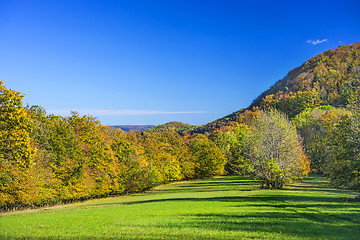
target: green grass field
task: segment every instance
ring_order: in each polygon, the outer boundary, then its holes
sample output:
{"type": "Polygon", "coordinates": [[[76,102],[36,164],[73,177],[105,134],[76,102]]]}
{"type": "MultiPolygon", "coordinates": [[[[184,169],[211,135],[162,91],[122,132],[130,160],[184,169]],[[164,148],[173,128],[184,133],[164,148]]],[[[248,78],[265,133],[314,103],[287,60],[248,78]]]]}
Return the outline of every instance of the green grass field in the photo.
{"type": "Polygon", "coordinates": [[[153,239],[360,239],[360,202],[344,202],[341,198],[354,198],[356,194],[350,191],[330,189],[325,178],[312,176],[297,183],[287,186],[282,190],[261,190],[255,181],[249,180],[236,176],[226,176],[214,178],[175,183],[159,187],[150,192],[123,197],[118,197],[89,201],[81,203],[10,213],[0,214],[0,239],[153,239]]]}

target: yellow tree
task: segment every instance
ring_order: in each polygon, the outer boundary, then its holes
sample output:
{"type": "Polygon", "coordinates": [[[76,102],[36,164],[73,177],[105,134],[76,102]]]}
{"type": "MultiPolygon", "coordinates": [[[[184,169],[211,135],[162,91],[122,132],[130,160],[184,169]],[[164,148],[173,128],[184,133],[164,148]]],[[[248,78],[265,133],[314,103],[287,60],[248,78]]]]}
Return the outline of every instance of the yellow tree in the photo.
{"type": "Polygon", "coordinates": [[[86,165],[85,170],[89,175],[93,181],[92,188],[93,188],[91,196],[99,196],[122,192],[123,188],[119,183],[117,179],[119,172],[118,166],[116,162],[115,153],[112,151],[111,146],[112,142],[111,137],[106,131],[107,127],[102,126],[93,116],[86,116],[80,117],[77,112],[72,112],[71,116],[66,120],[73,128],[75,133],[78,137],[83,147],[83,153],[86,158],[86,165]]]}
{"type": "Polygon", "coordinates": [[[6,89],[3,81],[0,81],[0,138],[1,140],[0,145],[1,157],[6,159],[8,161],[21,167],[28,167],[31,165],[35,151],[35,149],[30,142],[30,134],[32,127],[31,121],[22,103],[23,95],[19,92],[9,89],[11,90],[6,89]]]}
{"type": "Polygon", "coordinates": [[[195,134],[190,137],[189,148],[194,158],[195,166],[195,177],[202,178],[212,176],[225,174],[224,166],[226,162],[226,158],[225,157],[218,146],[213,142],[208,139],[205,135],[199,134],[195,134]]]}
{"type": "Polygon", "coordinates": [[[25,203],[29,203],[29,198],[31,198],[31,193],[25,188],[29,187],[26,180],[26,175],[29,169],[31,168],[36,150],[30,141],[30,133],[32,129],[32,123],[22,103],[23,95],[19,92],[6,88],[3,81],[0,81],[0,165],[0,206],[12,204],[16,202],[25,203]]]}

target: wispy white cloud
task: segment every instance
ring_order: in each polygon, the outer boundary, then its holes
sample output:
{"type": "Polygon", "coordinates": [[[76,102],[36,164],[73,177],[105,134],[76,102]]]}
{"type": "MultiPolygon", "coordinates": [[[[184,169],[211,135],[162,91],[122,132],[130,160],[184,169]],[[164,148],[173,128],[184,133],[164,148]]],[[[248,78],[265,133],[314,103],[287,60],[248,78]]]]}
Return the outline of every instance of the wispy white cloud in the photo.
{"type": "Polygon", "coordinates": [[[325,42],[329,42],[328,39],[324,39],[320,40],[319,39],[317,40],[307,40],[306,42],[313,45],[317,45],[325,42]]]}
{"type": "MultiPolygon", "coordinates": [[[[161,115],[180,114],[203,114],[208,112],[206,111],[169,111],[147,110],[133,110],[129,109],[111,110],[88,109],[87,109],[81,109],[77,110],[73,110],[78,112],[82,115],[106,116],[126,116],[147,115],[161,115]]],[[[50,110],[49,113],[52,113],[56,115],[69,115],[72,110],[50,110]]]]}

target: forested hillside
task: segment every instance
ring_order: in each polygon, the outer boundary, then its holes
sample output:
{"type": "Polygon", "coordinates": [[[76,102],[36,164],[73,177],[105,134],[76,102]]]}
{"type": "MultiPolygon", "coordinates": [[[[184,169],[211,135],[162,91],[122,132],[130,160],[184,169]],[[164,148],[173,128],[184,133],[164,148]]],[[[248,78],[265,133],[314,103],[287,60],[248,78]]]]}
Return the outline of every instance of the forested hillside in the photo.
{"type": "MultiPolygon", "coordinates": [[[[317,107],[323,105],[330,105],[336,107],[346,107],[349,103],[349,99],[358,97],[356,90],[360,85],[359,81],[360,75],[360,43],[340,46],[336,49],[331,49],[313,57],[300,66],[292,70],[282,79],[277,82],[271,87],[258,96],[246,110],[250,110],[262,108],[274,107],[286,113],[292,118],[307,108],[317,107]]],[[[245,111],[244,108],[229,115],[207,124],[196,129],[193,131],[200,133],[210,132],[228,122],[239,120],[245,111]]]]}
{"type": "Polygon", "coordinates": [[[358,81],[360,73],[360,43],[356,43],[351,45],[346,45],[340,46],[336,49],[330,49],[310,59],[300,66],[290,71],[287,76],[275,84],[268,90],[264,92],[257,98],[253,102],[250,107],[259,106],[273,103],[273,101],[278,101],[282,100],[288,101],[289,98],[296,98],[298,94],[308,95],[308,97],[313,99],[315,104],[331,105],[337,107],[345,107],[348,103],[348,99],[354,94],[354,90],[358,85],[358,81]]]}
{"type": "MultiPolygon", "coordinates": [[[[193,132],[215,134],[220,131],[229,133],[235,124],[252,125],[254,117],[258,111],[276,109],[286,114],[296,126],[298,132],[301,136],[305,152],[311,163],[311,171],[326,175],[330,178],[332,186],[339,187],[348,187],[360,191],[360,42],[346,46],[340,46],[336,49],[330,49],[312,58],[299,67],[290,71],[284,79],[280,80],[269,89],[256,98],[248,108],[240,110],[220,119],[193,130],[193,132]]],[[[232,161],[239,161],[238,157],[232,157],[228,164],[232,161]]]]}
{"type": "Polygon", "coordinates": [[[196,128],[197,127],[192,125],[179,122],[173,121],[165,124],[159,125],[158,125],[144,131],[150,132],[154,132],[169,131],[174,131],[180,134],[186,131],[190,131],[196,128]]]}

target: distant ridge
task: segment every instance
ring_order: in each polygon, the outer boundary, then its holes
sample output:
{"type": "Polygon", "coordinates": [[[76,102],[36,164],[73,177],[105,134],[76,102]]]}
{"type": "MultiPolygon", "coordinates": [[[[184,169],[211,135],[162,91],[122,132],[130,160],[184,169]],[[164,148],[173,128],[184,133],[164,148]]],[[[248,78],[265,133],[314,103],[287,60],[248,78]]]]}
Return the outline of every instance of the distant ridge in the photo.
{"type": "Polygon", "coordinates": [[[165,124],[159,125],[145,131],[152,132],[170,131],[174,131],[180,134],[181,134],[186,131],[190,131],[196,128],[197,126],[192,125],[183,123],[181,122],[173,121],[165,124]]]}
{"type": "Polygon", "coordinates": [[[156,126],[157,125],[114,125],[110,127],[118,128],[126,132],[131,131],[129,130],[136,131],[142,131],[148,129],[149,129],[156,126]]]}

